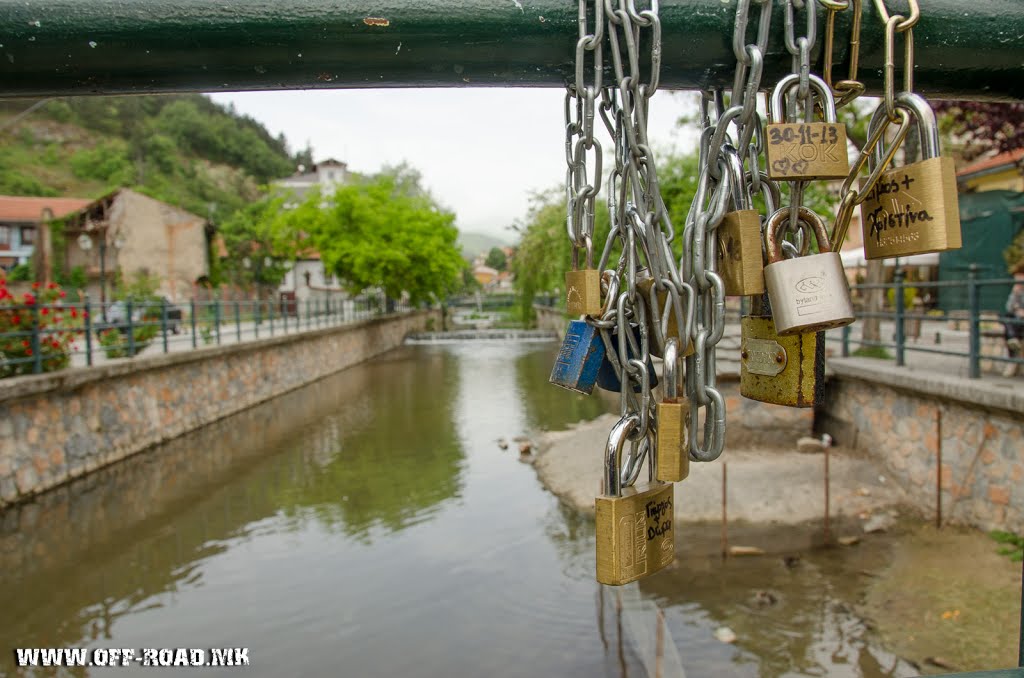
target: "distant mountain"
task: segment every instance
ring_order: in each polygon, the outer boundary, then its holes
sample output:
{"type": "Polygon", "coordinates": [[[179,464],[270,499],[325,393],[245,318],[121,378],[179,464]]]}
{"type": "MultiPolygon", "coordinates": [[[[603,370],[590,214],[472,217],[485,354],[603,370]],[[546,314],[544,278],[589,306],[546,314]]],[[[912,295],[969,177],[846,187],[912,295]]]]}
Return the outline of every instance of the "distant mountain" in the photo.
{"type": "Polygon", "coordinates": [[[494,247],[504,247],[510,245],[506,240],[486,234],[467,232],[460,232],[458,239],[458,243],[462,250],[463,256],[468,259],[472,259],[477,255],[482,253],[486,254],[494,247]]]}

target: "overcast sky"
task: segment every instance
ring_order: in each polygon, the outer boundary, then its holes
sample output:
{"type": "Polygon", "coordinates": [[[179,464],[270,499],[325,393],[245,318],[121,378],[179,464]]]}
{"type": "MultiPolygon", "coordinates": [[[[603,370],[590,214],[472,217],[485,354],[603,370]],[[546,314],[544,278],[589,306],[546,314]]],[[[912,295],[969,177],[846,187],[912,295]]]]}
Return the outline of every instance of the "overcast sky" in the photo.
{"type": "MultiPolygon", "coordinates": [[[[216,93],[212,98],[262,122],[274,136],[283,132],[292,151],[311,143],[317,162],[331,157],[348,163],[350,170],[367,174],[404,161],[421,171],[426,186],[440,203],[456,213],[459,230],[491,234],[514,243],[516,234],[506,226],[525,216],[531,192],[562,186],[565,174],[563,106],[564,91],[560,89],[403,89],[317,90],[294,92],[216,93]]],[[[652,100],[648,134],[658,153],[674,148],[689,150],[696,133],[678,129],[675,123],[693,99],[660,90],[652,100]]],[[[605,170],[610,169],[610,151],[606,150],[605,170]]]]}

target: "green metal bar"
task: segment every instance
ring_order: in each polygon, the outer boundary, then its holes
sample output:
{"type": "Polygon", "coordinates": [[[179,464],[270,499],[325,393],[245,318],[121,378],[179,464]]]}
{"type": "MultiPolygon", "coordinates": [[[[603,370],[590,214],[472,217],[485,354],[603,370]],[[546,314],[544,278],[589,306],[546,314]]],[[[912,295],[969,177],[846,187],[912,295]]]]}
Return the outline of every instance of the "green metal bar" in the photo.
{"type": "Polygon", "coordinates": [[[83,308],[83,312],[85,332],[86,356],[87,366],[92,366],[93,362],[92,347],[92,332],[93,332],[91,308],[88,294],[84,296],[83,308]]]}
{"type": "Polygon", "coordinates": [[[128,353],[129,357],[135,357],[136,351],[134,336],[133,303],[131,300],[126,301],[127,325],[127,331],[128,353]]]}
{"type": "Polygon", "coordinates": [[[979,311],[980,301],[978,281],[979,267],[976,263],[971,263],[968,268],[968,276],[967,280],[969,315],[969,379],[980,379],[980,315],[979,311]]]}
{"type": "Polygon", "coordinates": [[[896,353],[895,357],[896,365],[901,367],[905,365],[905,313],[904,286],[905,272],[902,267],[897,266],[894,272],[894,295],[895,317],[895,335],[896,353]]]}
{"type": "Polygon", "coordinates": [[[168,343],[168,316],[167,301],[164,297],[161,301],[161,327],[162,337],[163,353],[167,354],[169,350],[168,343]]]}
{"type": "Polygon", "coordinates": [[[40,332],[40,317],[37,299],[31,310],[32,322],[32,328],[30,344],[33,360],[33,374],[40,374],[42,370],[40,332]]]}
{"type": "Polygon", "coordinates": [[[194,298],[190,300],[190,314],[191,336],[193,349],[197,348],[197,333],[196,310],[196,302],[194,298]]]}
{"type": "MultiPolygon", "coordinates": [[[[5,27],[0,65],[6,96],[38,96],[157,92],[366,87],[561,86],[573,77],[574,46],[577,40],[577,3],[562,0],[235,0],[227,4],[201,0],[0,0],[0,19],[5,27]]],[[[1014,0],[928,0],[914,32],[916,55],[915,84],[925,95],[994,98],[1024,98],[1024,40],[1024,3],[1014,0]]],[[[731,85],[735,66],[732,42],[735,3],[718,0],[662,0],[660,10],[663,33],[662,87],[692,89],[731,85]]],[[[879,93],[884,57],[883,27],[872,2],[864,2],[860,74],[872,93],[879,93]]],[[[790,70],[791,60],[783,45],[782,2],[774,4],[772,39],[764,63],[766,83],[790,70]]],[[[837,29],[838,73],[844,75],[850,20],[849,11],[840,14],[837,29]]],[[[820,68],[822,40],[818,39],[813,56],[820,68]]]]}

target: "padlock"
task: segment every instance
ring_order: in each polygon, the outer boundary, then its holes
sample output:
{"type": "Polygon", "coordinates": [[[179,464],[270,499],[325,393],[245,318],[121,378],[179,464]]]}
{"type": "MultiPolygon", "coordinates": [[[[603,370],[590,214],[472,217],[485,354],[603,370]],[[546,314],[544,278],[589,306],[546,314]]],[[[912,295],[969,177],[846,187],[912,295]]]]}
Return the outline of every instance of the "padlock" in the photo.
{"type": "Polygon", "coordinates": [[[799,86],[800,74],[792,74],[781,79],[772,92],[769,123],[766,127],[766,160],[768,176],[774,180],[799,181],[817,179],[838,179],[847,177],[850,170],[847,148],[846,126],[837,122],[834,100],[831,91],[821,79],[813,75],[809,75],[810,88],[815,91],[824,112],[824,122],[786,122],[784,97],[791,88],[799,86]]]}
{"type": "Polygon", "coordinates": [[[589,245],[586,247],[587,267],[583,269],[578,269],[578,248],[574,246],[572,250],[572,270],[565,273],[566,291],[566,310],[568,315],[586,315],[597,316],[602,312],[600,272],[592,268],[592,251],[589,245]]]}
{"type": "Polygon", "coordinates": [[[666,348],[663,363],[663,370],[665,394],[663,400],[657,403],[657,465],[656,480],[676,482],[686,479],[689,472],[689,442],[688,438],[690,406],[688,398],[679,396],[678,380],[679,370],[678,342],[674,339],[669,339],[666,343],[666,348]]]}
{"type": "Polygon", "coordinates": [[[746,398],[772,404],[801,408],[812,407],[819,402],[824,384],[825,332],[809,332],[780,337],[777,333],[766,299],[762,302],[764,310],[755,308],[753,314],[741,317],[740,372],[740,394],[746,398]]]}
{"type": "Polygon", "coordinates": [[[789,208],[781,208],[770,217],[765,226],[765,241],[768,263],[764,270],[767,292],[771,302],[776,330],[782,336],[804,332],[816,332],[848,325],[855,321],[848,283],[839,253],[832,252],[824,225],[819,216],[806,207],[800,206],[798,220],[812,229],[818,242],[819,254],[784,259],[781,247],[777,244],[778,232],[790,216],[789,208]]]}
{"type": "MultiPolygon", "coordinates": [[[[861,205],[864,250],[866,259],[894,257],[959,249],[962,245],[955,167],[952,158],[941,156],[936,118],[929,104],[917,94],[904,92],[896,97],[896,107],[906,109],[917,119],[922,157],[921,161],[883,172],[861,205]]],[[[885,109],[880,105],[870,121],[868,136],[885,120],[885,109]]],[[[876,166],[883,158],[883,149],[879,143],[873,155],[876,166]]]]}
{"type": "MultiPolygon", "coordinates": [[[[613,392],[620,392],[622,387],[619,371],[618,349],[620,338],[618,333],[611,333],[609,337],[609,345],[605,347],[605,354],[597,373],[596,385],[602,389],[613,392]],[[614,355],[614,360],[610,359],[614,355]]],[[[637,358],[633,349],[633,344],[640,346],[641,338],[639,327],[631,325],[629,330],[633,333],[634,342],[627,342],[626,352],[628,361],[637,358]]],[[[652,360],[648,355],[647,362],[647,370],[650,382],[650,388],[654,388],[658,383],[656,371],[652,360]]],[[[633,382],[633,389],[636,394],[642,390],[641,384],[633,382]]]]}
{"type": "Polygon", "coordinates": [[[741,161],[735,149],[727,145],[721,149],[727,160],[734,210],[725,214],[716,231],[718,240],[717,257],[717,273],[722,277],[726,296],[744,296],[757,295],[764,292],[761,226],[760,213],[752,208],[752,202],[745,182],[741,161]]]}
{"type": "MultiPolygon", "coordinates": [[[[599,583],[616,586],[622,585],[654,573],[671,564],[675,558],[673,527],[674,511],[674,485],[651,478],[647,484],[622,488],[620,465],[624,446],[639,424],[639,416],[633,415],[622,419],[612,428],[606,448],[603,478],[603,494],[595,499],[596,549],[596,578],[599,583]]],[[[652,475],[657,460],[656,455],[647,462],[652,475]]]]}
{"type": "Polygon", "coordinates": [[[693,343],[690,339],[689,332],[693,325],[694,303],[694,292],[692,286],[685,282],[680,284],[680,288],[686,296],[685,302],[670,286],[671,282],[659,289],[647,269],[641,269],[637,274],[636,289],[646,304],[646,322],[650,344],[651,355],[663,358],[666,342],[670,339],[676,339],[682,357],[691,355],[693,351],[693,343]],[[666,319],[666,306],[670,304],[674,307],[678,302],[679,306],[668,310],[666,319]],[[686,326],[680,327],[681,322],[686,326]]]}
{"type": "Polygon", "coordinates": [[[591,394],[597,381],[598,373],[604,360],[606,347],[598,329],[582,320],[571,320],[549,379],[551,383],[573,391],[587,395],[591,394]]]}

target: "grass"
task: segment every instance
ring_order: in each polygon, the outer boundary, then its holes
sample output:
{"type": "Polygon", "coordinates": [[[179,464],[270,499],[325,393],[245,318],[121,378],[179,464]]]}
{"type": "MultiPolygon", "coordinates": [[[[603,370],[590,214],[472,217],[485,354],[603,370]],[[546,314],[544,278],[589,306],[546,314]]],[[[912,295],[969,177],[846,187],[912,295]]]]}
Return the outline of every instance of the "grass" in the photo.
{"type": "Polygon", "coordinates": [[[852,356],[859,357],[863,357],[886,360],[892,359],[893,357],[884,347],[876,346],[863,346],[852,352],[852,356]]]}
{"type": "Polygon", "coordinates": [[[1001,555],[1008,556],[1012,562],[1021,562],[1024,558],[1024,537],[1019,536],[1012,533],[998,530],[989,531],[989,536],[998,543],[1003,545],[996,551],[1001,555]]]}

